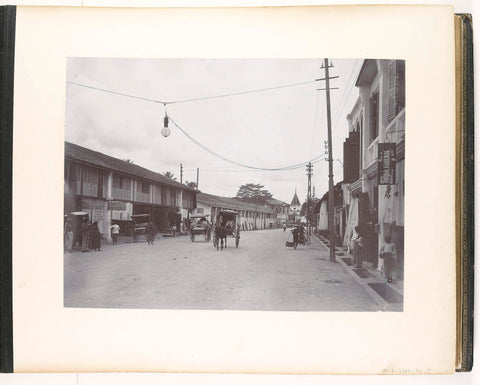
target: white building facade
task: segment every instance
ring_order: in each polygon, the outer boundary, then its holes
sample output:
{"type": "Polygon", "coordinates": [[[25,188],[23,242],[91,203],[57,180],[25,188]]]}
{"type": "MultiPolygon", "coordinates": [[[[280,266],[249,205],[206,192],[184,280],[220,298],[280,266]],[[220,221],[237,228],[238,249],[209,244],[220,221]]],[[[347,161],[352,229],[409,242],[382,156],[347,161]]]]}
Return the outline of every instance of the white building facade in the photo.
{"type": "Polygon", "coordinates": [[[200,193],[197,196],[197,208],[192,213],[196,215],[204,215],[208,216],[211,223],[215,225],[216,216],[221,210],[226,209],[236,211],[238,215],[238,223],[243,231],[259,229],[268,229],[277,227],[277,214],[265,204],[256,204],[244,202],[231,198],[222,197],[210,194],[200,193]]]}
{"type": "MultiPolygon", "coordinates": [[[[404,225],[405,170],[405,62],[401,60],[380,60],[366,59],[355,82],[359,92],[359,97],[353,109],[347,117],[350,132],[357,131],[359,136],[358,171],[358,179],[348,184],[348,215],[344,239],[347,241],[354,226],[359,225],[364,241],[364,259],[378,269],[383,270],[383,260],[378,258],[378,252],[388,235],[396,245],[398,264],[398,269],[403,275],[404,225]]],[[[355,167],[351,165],[344,167],[355,167]]]]}

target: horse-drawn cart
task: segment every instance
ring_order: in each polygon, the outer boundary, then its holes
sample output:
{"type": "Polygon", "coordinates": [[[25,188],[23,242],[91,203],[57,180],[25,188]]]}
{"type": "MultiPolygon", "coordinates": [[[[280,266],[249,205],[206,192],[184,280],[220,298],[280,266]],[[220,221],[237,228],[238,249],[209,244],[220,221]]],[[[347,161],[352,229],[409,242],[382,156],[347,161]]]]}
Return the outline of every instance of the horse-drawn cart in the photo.
{"type": "Polygon", "coordinates": [[[207,218],[209,215],[198,215],[196,216],[192,216],[189,218],[193,221],[190,226],[190,238],[193,243],[197,235],[202,235],[207,242],[211,240],[212,227],[207,218]]]}
{"type": "Polygon", "coordinates": [[[239,248],[238,247],[240,239],[240,224],[238,220],[237,212],[230,210],[224,210],[220,211],[217,215],[215,223],[214,233],[213,238],[213,243],[214,247],[223,249],[223,247],[227,248],[227,236],[232,235],[235,239],[235,247],[239,248]]]}
{"type": "Polygon", "coordinates": [[[148,227],[150,220],[150,214],[137,214],[135,215],[131,215],[130,232],[133,242],[137,242],[138,238],[142,236],[147,237],[148,227]]]}

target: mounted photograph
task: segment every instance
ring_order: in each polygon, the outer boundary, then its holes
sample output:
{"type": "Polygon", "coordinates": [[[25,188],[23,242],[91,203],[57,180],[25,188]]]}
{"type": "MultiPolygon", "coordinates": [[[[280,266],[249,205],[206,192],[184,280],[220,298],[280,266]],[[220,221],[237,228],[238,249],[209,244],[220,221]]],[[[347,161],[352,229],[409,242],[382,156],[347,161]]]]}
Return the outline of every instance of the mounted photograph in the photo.
{"type": "Polygon", "coordinates": [[[69,57],[66,64],[65,98],[63,306],[69,308],[93,308],[336,312],[402,312],[404,308],[404,265],[412,256],[404,256],[405,196],[405,60],[394,59],[222,59],[69,57]]]}

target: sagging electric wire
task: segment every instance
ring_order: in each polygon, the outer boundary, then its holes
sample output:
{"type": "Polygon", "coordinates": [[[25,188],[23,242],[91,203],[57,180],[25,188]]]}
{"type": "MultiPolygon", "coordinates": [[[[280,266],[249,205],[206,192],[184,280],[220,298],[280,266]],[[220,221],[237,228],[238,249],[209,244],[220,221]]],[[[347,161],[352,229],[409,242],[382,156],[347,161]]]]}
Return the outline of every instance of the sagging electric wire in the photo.
{"type": "MultiPolygon", "coordinates": [[[[305,166],[306,165],[301,165],[303,166],[281,170],[263,170],[265,169],[252,170],[246,169],[248,170],[232,169],[202,169],[202,172],[206,172],[231,173],[252,172],[266,172],[273,171],[271,172],[284,171],[290,171],[303,170],[305,166]]],[[[324,155],[321,155],[323,156],[319,159],[318,160],[309,162],[312,164],[317,164],[323,160],[324,160],[324,155]]]]}
{"type": "Polygon", "coordinates": [[[163,101],[146,98],[134,95],[122,93],[118,92],[91,86],[86,85],[70,81],[68,81],[65,83],[95,90],[112,94],[122,96],[155,103],[165,104],[166,102],[163,101]]]}
{"type": "Polygon", "coordinates": [[[292,165],[282,167],[272,168],[259,167],[245,164],[229,159],[222,155],[217,153],[201,143],[189,134],[182,128],[169,116],[168,117],[169,119],[178,129],[181,132],[189,139],[198,146],[212,155],[226,162],[242,167],[247,168],[251,170],[266,171],[285,171],[303,167],[310,162],[314,162],[318,160],[322,157],[324,157],[324,153],[314,158],[304,162],[292,165]]]}
{"type": "Polygon", "coordinates": [[[99,91],[121,96],[167,105],[172,104],[177,104],[197,101],[214,99],[235,96],[268,91],[285,88],[315,83],[317,81],[313,80],[309,81],[295,83],[259,89],[253,90],[236,92],[232,93],[216,95],[212,96],[201,97],[179,100],[175,100],[171,101],[146,98],[130,94],[123,93],[83,84],[70,81],[67,81],[67,84],[69,84],[99,91]]]}

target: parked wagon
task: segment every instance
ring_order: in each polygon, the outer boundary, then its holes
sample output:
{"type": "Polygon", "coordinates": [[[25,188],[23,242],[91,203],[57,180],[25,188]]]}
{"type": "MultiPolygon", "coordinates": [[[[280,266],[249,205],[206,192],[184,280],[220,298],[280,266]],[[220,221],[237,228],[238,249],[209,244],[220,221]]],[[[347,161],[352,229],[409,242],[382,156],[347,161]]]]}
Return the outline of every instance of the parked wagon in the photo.
{"type": "Polygon", "coordinates": [[[147,236],[147,228],[150,221],[150,215],[148,214],[138,214],[134,215],[131,215],[131,219],[130,230],[133,242],[137,242],[138,238],[142,236],[148,237],[147,236]]]}
{"type": "Polygon", "coordinates": [[[240,239],[240,224],[238,220],[238,216],[236,211],[231,210],[221,210],[216,217],[214,232],[213,237],[213,244],[218,250],[223,247],[227,248],[227,237],[232,235],[235,239],[235,247],[238,248],[240,239]]]}
{"type": "Polygon", "coordinates": [[[193,243],[198,235],[203,236],[205,241],[211,241],[212,227],[208,219],[208,215],[196,215],[189,218],[192,220],[189,231],[190,233],[190,238],[193,243]]]}

